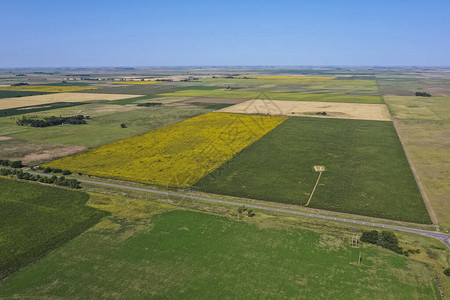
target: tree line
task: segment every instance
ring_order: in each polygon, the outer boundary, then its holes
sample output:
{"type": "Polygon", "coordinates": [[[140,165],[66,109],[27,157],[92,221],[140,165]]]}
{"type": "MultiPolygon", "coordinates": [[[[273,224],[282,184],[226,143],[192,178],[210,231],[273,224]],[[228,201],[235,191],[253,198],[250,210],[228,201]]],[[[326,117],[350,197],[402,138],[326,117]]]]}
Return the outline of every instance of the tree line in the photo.
{"type": "Polygon", "coordinates": [[[55,126],[65,124],[87,124],[86,120],[91,118],[89,116],[77,115],[75,116],[70,116],[66,117],[58,116],[60,117],[55,116],[45,117],[41,119],[35,116],[24,116],[15,123],[20,126],[43,127],[55,126]]]}
{"type": "Polygon", "coordinates": [[[427,97],[431,97],[432,95],[430,93],[424,92],[417,92],[416,91],[415,96],[427,97]]]}
{"type": "Polygon", "coordinates": [[[59,186],[63,186],[75,189],[79,189],[81,188],[79,180],[74,179],[68,179],[63,176],[59,177],[55,175],[50,177],[31,174],[20,169],[12,169],[0,168],[0,176],[14,176],[18,179],[34,181],[50,184],[54,184],[59,186]]]}

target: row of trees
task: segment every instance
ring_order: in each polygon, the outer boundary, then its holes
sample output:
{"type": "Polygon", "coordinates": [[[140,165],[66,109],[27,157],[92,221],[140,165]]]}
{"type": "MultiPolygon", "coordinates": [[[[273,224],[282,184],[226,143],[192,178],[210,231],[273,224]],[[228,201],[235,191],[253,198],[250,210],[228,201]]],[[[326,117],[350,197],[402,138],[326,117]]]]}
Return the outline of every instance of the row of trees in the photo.
{"type": "Polygon", "coordinates": [[[79,189],[81,188],[79,180],[74,179],[66,179],[64,176],[58,177],[54,175],[50,177],[43,176],[31,174],[27,172],[24,172],[20,169],[8,169],[2,168],[0,171],[0,175],[5,176],[16,176],[18,179],[35,181],[50,184],[54,184],[59,186],[63,186],[75,189],[79,189]]]}
{"type": "Polygon", "coordinates": [[[62,173],[62,175],[69,175],[73,173],[68,170],[63,170],[58,168],[54,168],[46,167],[45,168],[39,167],[39,170],[42,170],[44,174],[45,173],[62,173]]]}
{"type": "Polygon", "coordinates": [[[3,166],[8,166],[14,168],[22,168],[24,165],[23,166],[22,161],[16,161],[4,160],[0,160],[0,165],[3,166]]]}
{"type": "Polygon", "coordinates": [[[417,92],[416,91],[415,96],[427,97],[431,97],[432,95],[430,93],[424,92],[417,92]]]}
{"type": "Polygon", "coordinates": [[[90,116],[76,115],[77,116],[61,117],[53,116],[47,117],[40,119],[34,116],[24,116],[15,123],[20,126],[43,127],[53,126],[65,124],[87,124],[86,120],[91,118],[88,117],[90,116]]]}

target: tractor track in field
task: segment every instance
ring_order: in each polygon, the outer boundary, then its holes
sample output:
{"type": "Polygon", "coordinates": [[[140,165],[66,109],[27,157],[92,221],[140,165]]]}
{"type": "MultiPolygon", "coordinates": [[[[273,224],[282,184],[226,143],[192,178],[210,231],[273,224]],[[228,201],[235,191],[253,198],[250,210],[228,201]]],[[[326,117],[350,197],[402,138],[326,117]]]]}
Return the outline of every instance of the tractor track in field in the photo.
{"type": "MultiPolygon", "coordinates": [[[[369,226],[386,229],[390,229],[395,230],[412,233],[434,238],[442,242],[450,249],[450,234],[443,233],[411,228],[399,226],[383,224],[371,222],[347,219],[345,218],[335,217],[309,213],[301,212],[285,209],[272,208],[259,205],[247,204],[215,199],[188,195],[178,193],[161,191],[124,185],[115,184],[81,179],[76,179],[81,182],[97,185],[113,187],[157,194],[203,201],[237,206],[245,205],[246,207],[263,210],[290,214],[335,221],[369,226]]],[[[29,172],[27,173],[50,177],[54,175],[38,173],[36,172],[29,172]]]]}

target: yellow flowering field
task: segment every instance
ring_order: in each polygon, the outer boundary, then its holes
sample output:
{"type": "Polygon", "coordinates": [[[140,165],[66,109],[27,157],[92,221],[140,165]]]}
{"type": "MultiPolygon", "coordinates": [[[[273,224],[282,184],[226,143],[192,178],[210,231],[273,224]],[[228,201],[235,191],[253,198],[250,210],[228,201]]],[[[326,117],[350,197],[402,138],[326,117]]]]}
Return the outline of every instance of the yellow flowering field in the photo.
{"type": "Polygon", "coordinates": [[[55,168],[67,169],[77,172],[104,177],[108,177],[158,185],[174,187],[186,187],[195,183],[200,179],[217,168],[280,124],[288,118],[280,117],[215,112],[206,114],[173,124],[136,136],[81,153],[53,161],[44,165],[55,168]]]}
{"type": "Polygon", "coordinates": [[[14,86],[0,87],[0,90],[7,91],[25,91],[44,92],[57,93],[68,92],[72,92],[85,90],[89,90],[98,89],[102,87],[98,87],[76,86],[58,86],[36,85],[30,85],[28,86],[14,86]]]}
{"type": "Polygon", "coordinates": [[[114,82],[110,82],[113,84],[127,84],[134,85],[149,84],[162,83],[162,81],[118,81],[114,82]]]}

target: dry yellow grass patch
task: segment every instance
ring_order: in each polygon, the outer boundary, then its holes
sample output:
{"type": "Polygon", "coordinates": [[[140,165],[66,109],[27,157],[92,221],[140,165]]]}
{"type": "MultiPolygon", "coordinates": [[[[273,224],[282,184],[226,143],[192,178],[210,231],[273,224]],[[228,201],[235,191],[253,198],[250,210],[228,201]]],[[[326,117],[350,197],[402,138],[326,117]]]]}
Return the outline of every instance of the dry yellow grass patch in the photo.
{"type": "Polygon", "coordinates": [[[387,121],[391,120],[389,112],[385,104],[380,104],[341,103],[327,102],[293,101],[269,100],[251,100],[219,110],[222,112],[256,114],[263,114],[283,116],[303,116],[320,117],[367,120],[380,120],[387,121]],[[317,115],[318,112],[326,112],[326,115],[317,115]]]}
{"type": "Polygon", "coordinates": [[[8,98],[0,100],[0,109],[6,109],[22,107],[39,105],[62,102],[81,102],[99,100],[118,100],[122,99],[138,97],[143,95],[117,94],[109,94],[87,93],[58,93],[56,94],[50,94],[31,96],[16,98],[8,98]]]}

